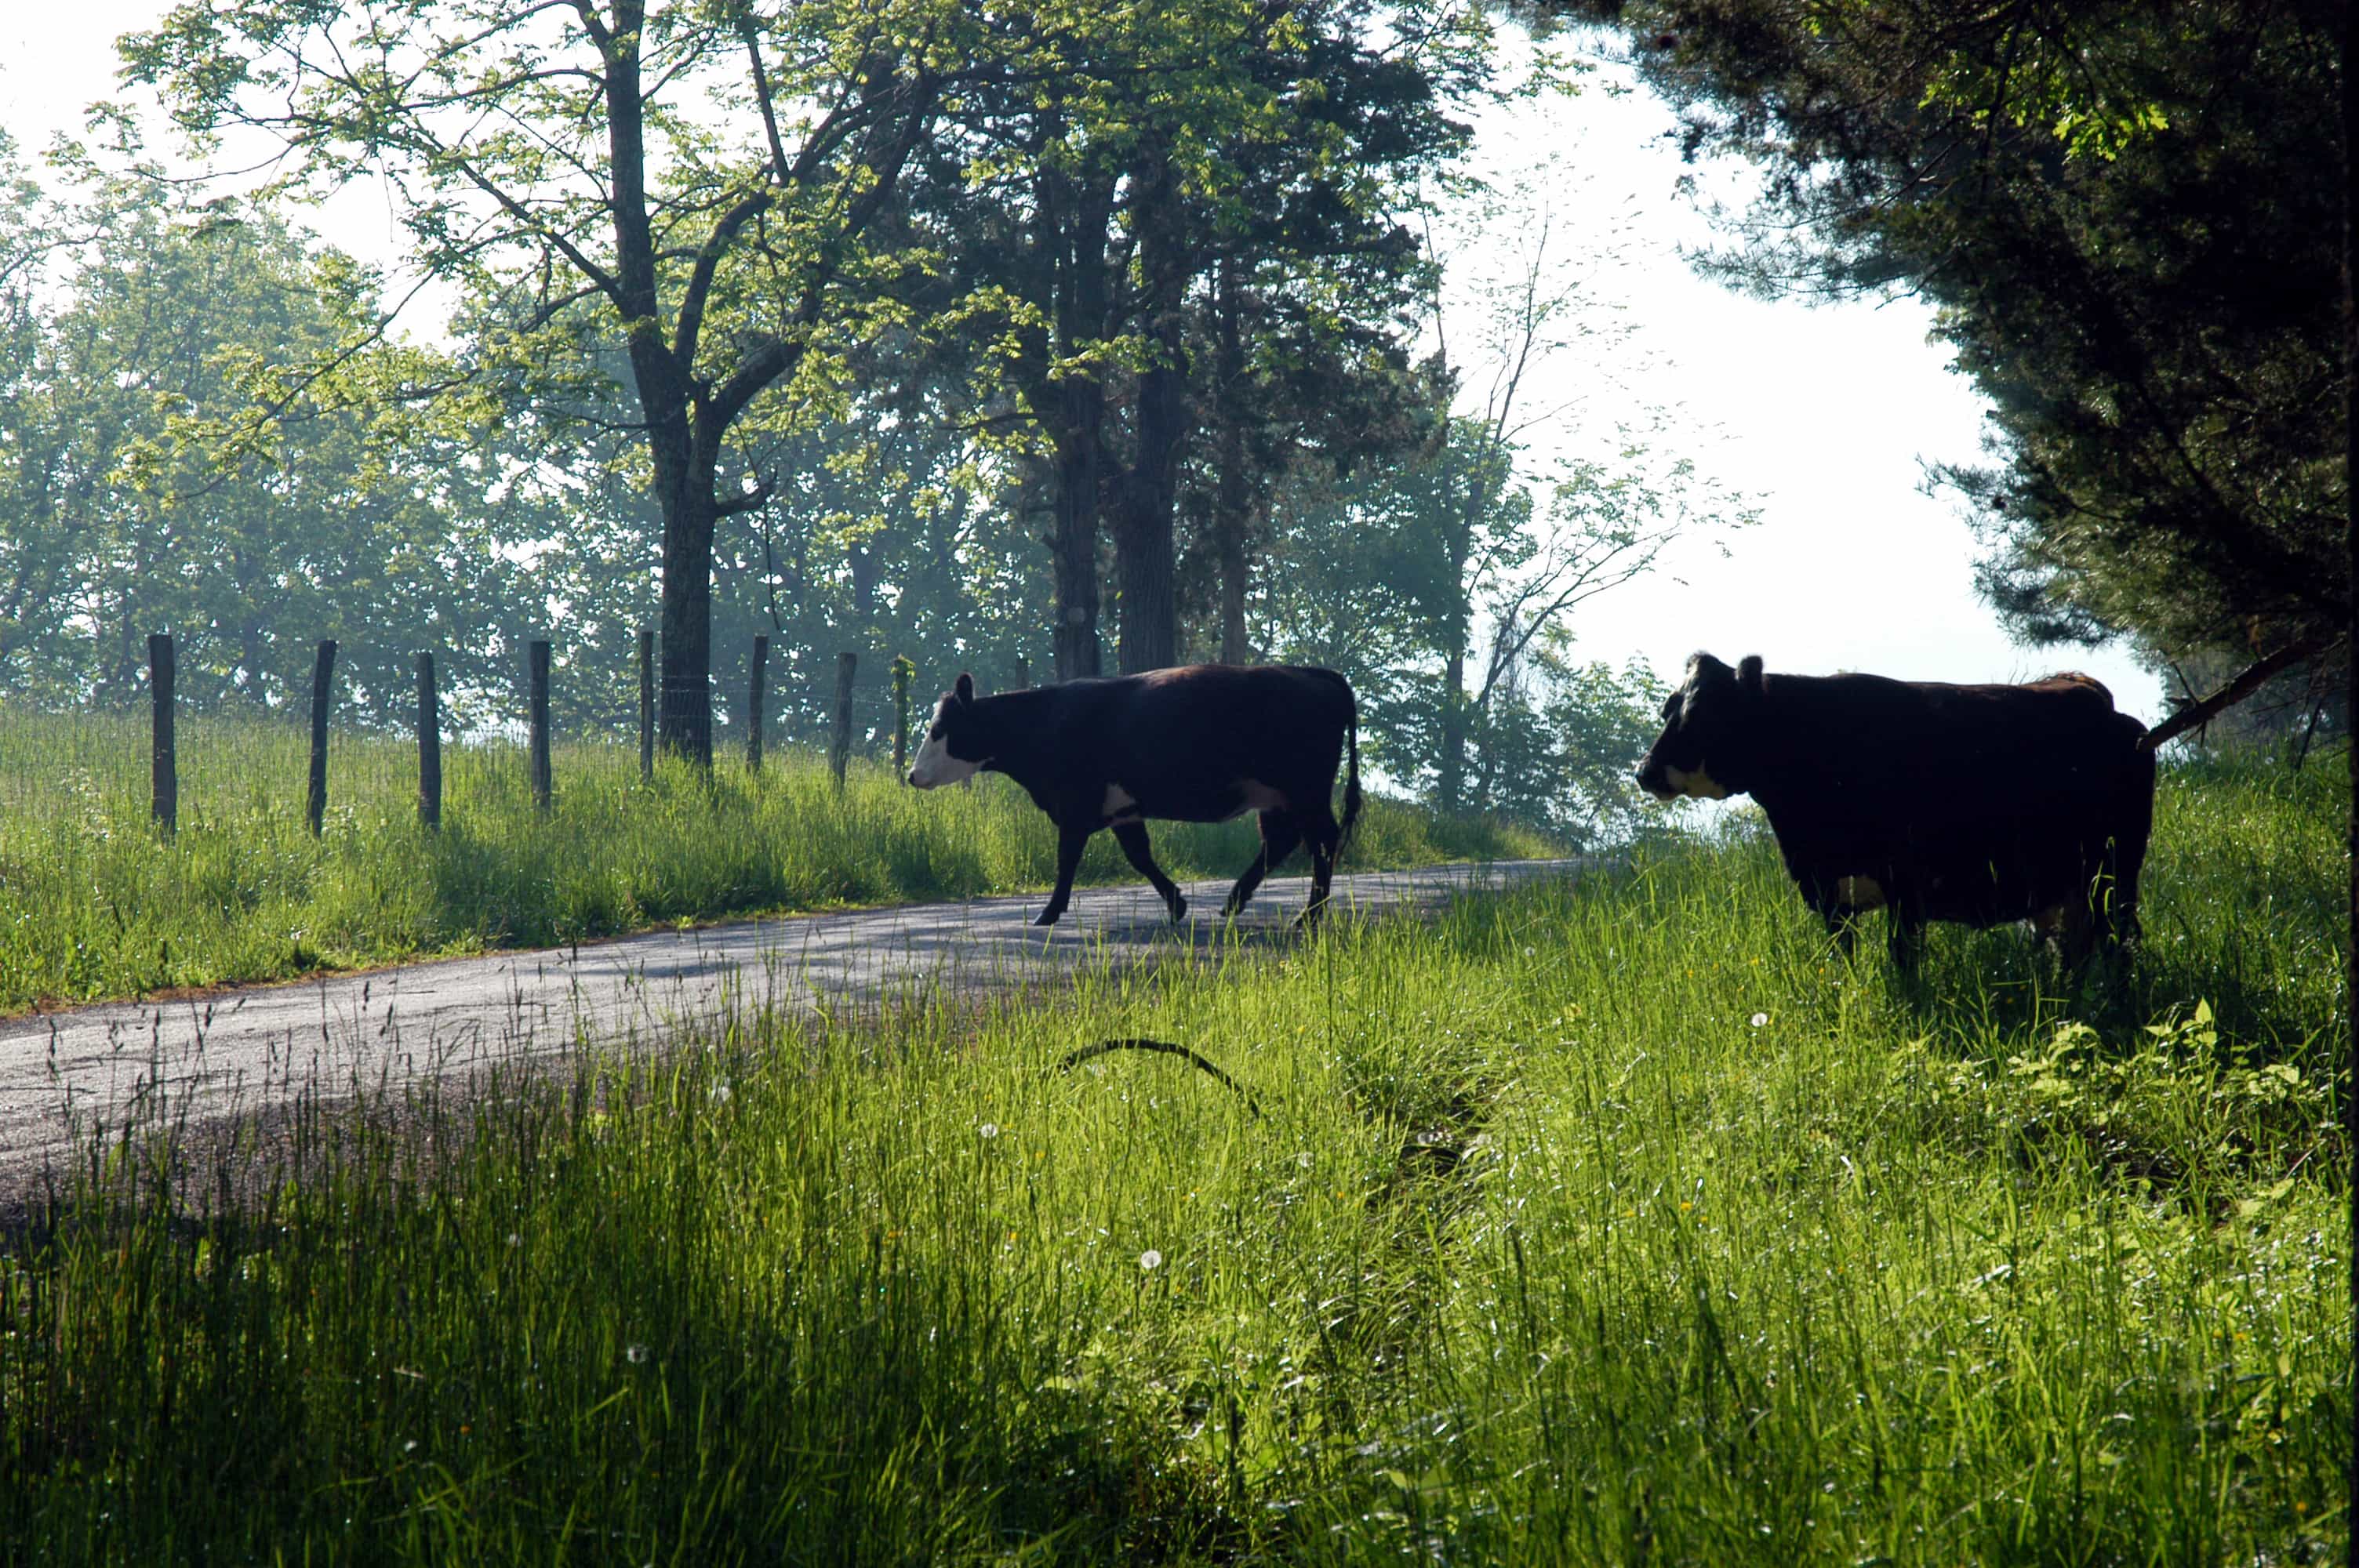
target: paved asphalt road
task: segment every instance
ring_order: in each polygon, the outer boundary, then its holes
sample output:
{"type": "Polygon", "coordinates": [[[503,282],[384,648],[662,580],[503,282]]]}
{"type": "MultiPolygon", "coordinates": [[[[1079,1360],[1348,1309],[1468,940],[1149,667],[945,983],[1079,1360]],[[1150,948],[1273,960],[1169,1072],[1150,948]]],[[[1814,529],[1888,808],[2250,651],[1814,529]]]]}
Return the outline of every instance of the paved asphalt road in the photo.
{"type": "MultiPolygon", "coordinates": [[[[22,1193],[90,1130],[158,1118],[197,1125],[291,1104],[560,1056],[585,1041],[640,1041],[744,1007],[855,1006],[950,989],[972,992],[1055,978],[1085,963],[1122,966],[1212,952],[1224,938],[1217,914],[1225,882],[1187,883],[1191,914],[1184,932],[1169,926],[1159,900],[1143,885],[1079,891],[1061,924],[1047,933],[1029,926],[1038,897],[1010,897],[736,924],[581,946],[423,963],[377,972],[235,989],[196,1000],[108,1004],[0,1022],[0,1198],[22,1193]]],[[[1339,877],[1335,895],[1343,912],[1432,907],[1462,892],[1575,872],[1579,862],[1555,860],[1339,877]]],[[[1277,940],[1301,907],[1308,879],[1269,881],[1238,924],[1245,942],[1277,940]]]]}

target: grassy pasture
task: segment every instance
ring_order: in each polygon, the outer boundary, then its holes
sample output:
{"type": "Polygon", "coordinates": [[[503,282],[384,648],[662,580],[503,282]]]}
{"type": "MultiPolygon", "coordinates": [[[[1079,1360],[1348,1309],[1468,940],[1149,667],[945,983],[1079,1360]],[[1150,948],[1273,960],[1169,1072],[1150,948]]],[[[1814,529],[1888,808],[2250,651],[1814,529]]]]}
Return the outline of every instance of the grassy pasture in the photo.
{"type": "Polygon", "coordinates": [[[2121,986],[2059,987],[2018,933],[1935,928],[1918,979],[1833,961],[1764,841],[1663,852],[1616,876],[1465,903],[1440,922],[1335,929],[1309,946],[963,1015],[910,1008],[853,1029],[755,1018],[658,1060],[611,1060],[499,1102],[411,1103],[401,1119],[313,1114],[234,1180],[161,1189],[136,1150],[111,1155],[71,1210],[0,1250],[0,1535],[15,1562],[1690,1563],[2280,1564],[2340,1561],[2348,1417],[2343,1149],[2334,1130],[2343,800],[2331,775],[2180,770],[2166,775],[2140,966],[2121,986]],[[1129,1052],[1058,1070],[1075,1047],[1131,1034],[1189,1044],[1241,1078],[1263,1112],[1184,1062],[1129,1052]]]}
{"type": "MultiPolygon", "coordinates": [[[[405,741],[341,733],[332,741],[329,817],[316,840],[303,820],[308,739],[297,727],[197,717],[179,725],[180,830],[168,842],[150,827],[147,734],[144,718],[0,715],[0,1014],[43,1001],[88,1000],[517,946],[552,945],[678,922],[1024,891],[1054,881],[1054,830],[1021,791],[1001,778],[921,795],[876,765],[855,762],[840,797],[819,754],[798,749],[773,753],[759,776],[725,756],[709,779],[671,762],[642,786],[634,746],[582,741],[555,750],[556,804],[546,816],[534,808],[519,745],[445,747],[445,827],[430,835],[417,826],[415,750],[405,741]]],[[[1549,854],[1536,836],[1502,827],[1438,820],[1408,806],[1371,800],[1349,863],[1361,869],[1549,854]]],[[[1155,824],[1158,858],[1178,878],[1237,875],[1257,843],[1251,819],[1213,827],[1155,824]]],[[[1109,836],[1099,836],[1082,868],[1084,882],[1136,881],[1109,836]]]]}

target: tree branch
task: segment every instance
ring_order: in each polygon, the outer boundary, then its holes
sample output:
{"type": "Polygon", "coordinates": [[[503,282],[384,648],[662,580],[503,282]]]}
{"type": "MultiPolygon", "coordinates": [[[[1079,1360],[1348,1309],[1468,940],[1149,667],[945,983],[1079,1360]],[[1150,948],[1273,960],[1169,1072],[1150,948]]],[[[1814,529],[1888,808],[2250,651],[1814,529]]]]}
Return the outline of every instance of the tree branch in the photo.
{"type": "Polygon", "coordinates": [[[2181,701],[2171,717],[2148,730],[2139,743],[2142,750],[2153,752],[2190,729],[2204,725],[2220,713],[2249,697],[2270,679],[2288,668],[2327,652],[2340,641],[2319,638],[2296,642],[2248,667],[2208,697],[2194,701],[2181,701]]]}

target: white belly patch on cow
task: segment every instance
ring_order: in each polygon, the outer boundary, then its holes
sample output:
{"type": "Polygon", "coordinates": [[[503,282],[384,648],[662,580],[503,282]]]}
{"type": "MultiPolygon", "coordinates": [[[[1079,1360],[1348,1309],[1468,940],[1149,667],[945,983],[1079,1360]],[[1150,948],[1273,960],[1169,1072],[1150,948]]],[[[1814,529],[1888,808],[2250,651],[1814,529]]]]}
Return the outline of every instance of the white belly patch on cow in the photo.
{"type": "Polygon", "coordinates": [[[1882,907],[1886,903],[1886,894],[1879,883],[1872,878],[1854,875],[1838,878],[1834,889],[1838,902],[1844,906],[1856,909],[1874,909],[1882,907]]]}
{"type": "Polygon", "coordinates": [[[1701,768],[1690,772],[1673,767],[1666,767],[1667,782],[1675,793],[1696,798],[1719,800],[1727,798],[1729,791],[1715,781],[1701,768]]]}
{"type": "Polygon", "coordinates": [[[1108,784],[1102,803],[1102,813],[1111,823],[1139,820],[1136,800],[1117,784],[1108,784]]]}
{"type": "Polygon", "coordinates": [[[1243,779],[1234,786],[1239,797],[1239,804],[1222,819],[1233,820],[1249,812],[1283,811],[1288,808],[1288,801],[1282,794],[1254,779],[1243,779]]]}

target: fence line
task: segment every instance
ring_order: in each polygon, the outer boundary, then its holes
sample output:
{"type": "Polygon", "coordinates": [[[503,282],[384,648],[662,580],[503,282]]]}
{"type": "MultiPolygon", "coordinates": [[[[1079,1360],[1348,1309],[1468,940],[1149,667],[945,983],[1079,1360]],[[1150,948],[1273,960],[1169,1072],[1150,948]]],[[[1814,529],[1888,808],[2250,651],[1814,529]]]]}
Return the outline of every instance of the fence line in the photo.
{"type": "MultiPolygon", "coordinates": [[[[820,714],[828,765],[840,786],[853,752],[890,758],[897,773],[906,771],[917,665],[897,654],[883,665],[881,680],[864,680],[860,653],[842,649],[835,659],[834,681],[825,701],[788,706],[805,716],[804,735],[820,714]]],[[[304,824],[314,835],[323,831],[330,807],[353,786],[347,768],[364,764],[373,774],[386,767],[386,752],[370,748],[359,762],[346,762],[339,735],[380,734],[381,716],[358,730],[340,715],[335,676],[340,646],[331,638],[316,643],[309,712],[304,824]]],[[[148,675],[153,708],[149,812],[161,832],[176,830],[182,788],[174,641],[168,633],[150,637],[148,675]]],[[[444,819],[447,795],[442,705],[436,654],[421,650],[413,654],[417,685],[411,728],[416,748],[416,808],[420,824],[432,829],[444,819]]],[[[553,643],[537,638],[527,643],[521,777],[537,806],[548,810],[554,796],[554,735],[551,716],[553,643]]],[[[769,680],[769,636],[751,639],[745,706],[737,715],[746,730],[745,761],[749,773],[760,773],[771,739],[770,715],[778,695],[769,680]]],[[[642,628],[635,636],[638,680],[639,774],[643,782],[653,780],[658,725],[655,632],[642,628]]],[[[470,752],[496,755],[500,742],[471,740],[470,752]]],[[[382,715],[382,695],[371,698],[367,712],[382,715]]],[[[254,783],[253,767],[240,768],[239,783],[254,783]]]]}

